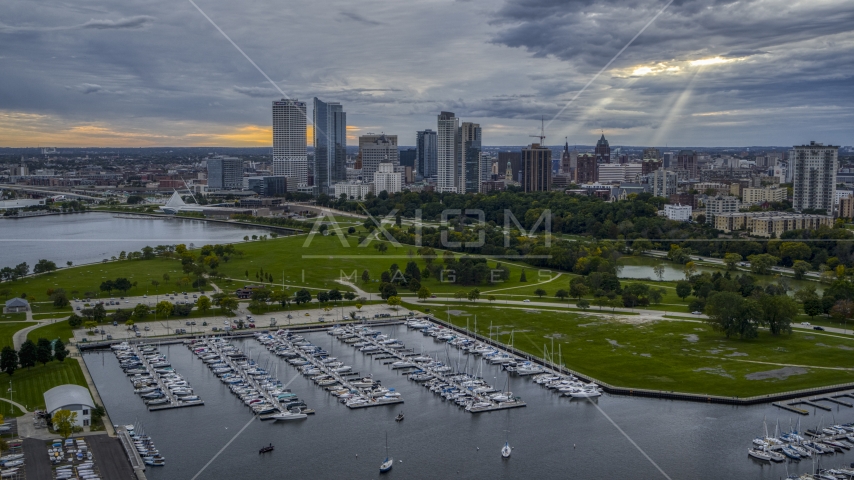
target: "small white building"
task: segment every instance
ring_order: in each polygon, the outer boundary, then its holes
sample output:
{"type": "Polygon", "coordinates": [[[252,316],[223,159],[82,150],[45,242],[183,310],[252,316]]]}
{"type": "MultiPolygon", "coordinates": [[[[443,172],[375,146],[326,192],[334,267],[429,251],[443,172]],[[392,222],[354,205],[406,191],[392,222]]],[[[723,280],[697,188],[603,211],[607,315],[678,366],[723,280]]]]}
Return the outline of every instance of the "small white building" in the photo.
{"type": "Polygon", "coordinates": [[[393,163],[380,163],[377,170],[374,174],[374,191],[378,193],[384,191],[390,194],[402,191],[402,173],[396,172],[393,163]]]}
{"type": "Polygon", "coordinates": [[[338,183],[334,185],[335,198],[339,198],[344,193],[347,199],[354,200],[361,200],[365,198],[367,194],[374,191],[374,186],[372,183],[350,182],[345,183],[338,183]]]}
{"type": "Polygon", "coordinates": [[[91,423],[91,412],[95,405],[88,389],[79,385],[67,384],[55,387],[45,392],[44,396],[46,408],[51,417],[59,410],[68,410],[77,414],[76,418],[75,425],[81,427],[88,427],[91,423]]]}
{"type": "Polygon", "coordinates": [[[688,205],[675,204],[677,205],[666,204],[664,209],[666,217],[670,220],[686,222],[691,220],[692,216],[692,206],[688,205]]]}

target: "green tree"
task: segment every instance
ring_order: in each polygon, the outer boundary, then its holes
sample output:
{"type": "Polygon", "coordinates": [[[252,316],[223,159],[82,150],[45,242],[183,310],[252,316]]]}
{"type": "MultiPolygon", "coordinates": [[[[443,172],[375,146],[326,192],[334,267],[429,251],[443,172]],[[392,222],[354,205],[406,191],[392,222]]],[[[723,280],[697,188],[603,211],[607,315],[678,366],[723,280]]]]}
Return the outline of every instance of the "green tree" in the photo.
{"type": "Polygon", "coordinates": [[[748,257],[748,259],[751,263],[751,272],[758,274],[768,274],[771,268],[779,263],[780,259],[779,258],[769,254],[756,254],[748,257]]]}
{"type": "Polygon", "coordinates": [[[689,296],[692,292],[692,288],[691,283],[685,280],[681,280],[676,282],[676,293],[679,298],[683,300],[689,296]]]}
{"type": "Polygon", "coordinates": [[[534,294],[541,298],[548,293],[544,290],[540,288],[539,288],[534,291],[534,294]]]}
{"type": "Polygon", "coordinates": [[[792,268],[794,272],[794,278],[799,280],[804,278],[804,277],[811,267],[811,265],[809,262],[802,260],[796,260],[793,264],[792,268]]]}
{"type": "Polygon", "coordinates": [[[63,308],[69,305],[70,303],[66,294],[63,289],[58,289],[52,293],[50,297],[53,301],[53,305],[56,307],[63,308]]]}
{"type": "Polygon", "coordinates": [[[468,292],[467,297],[469,301],[476,302],[480,297],[480,290],[476,288],[475,288],[468,292]]]}
{"type": "Polygon", "coordinates": [[[577,298],[579,299],[589,293],[589,288],[584,282],[584,277],[575,277],[570,281],[569,288],[569,293],[573,298],[577,298]]]}
{"type": "Polygon", "coordinates": [[[600,310],[604,307],[609,305],[609,299],[605,296],[601,296],[594,298],[594,302],[593,300],[594,305],[598,306],[600,310]]]}
{"type": "Polygon", "coordinates": [[[370,278],[371,279],[369,271],[366,269],[362,271],[361,278],[364,284],[370,282],[370,278]]]}
{"type": "Polygon", "coordinates": [[[219,301],[219,307],[222,313],[227,316],[232,316],[238,307],[238,300],[231,296],[223,296],[219,301]]]}
{"type": "Polygon", "coordinates": [[[383,254],[388,250],[388,246],[385,242],[382,242],[375,244],[374,247],[379,253],[383,254]]]}
{"type": "Polygon", "coordinates": [[[559,289],[554,296],[562,301],[565,300],[570,297],[569,296],[569,292],[568,291],[563,289],[559,289]]]}
{"type": "Polygon", "coordinates": [[[100,286],[100,290],[108,293],[109,294],[115,289],[113,280],[106,280],[102,282],[100,286]]]}
{"type": "Polygon", "coordinates": [[[576,306],[581,309],[584,310],[590,308],[590,302],[586,299],[581,299],[577,301],[576,306]]]}
{"type": "Polygon", "coordinates": [[[726,253],[723,260],[727,267],[727,270],[733,271],[737,269],[737,264],[743,260],[743,258],[740,254],[736,253],[726,253]]]}
{"type": "Polygon", "coordinates": [[[806,314],[813,318],[824,313],[824,309],[822,304],[822,300],[817,297],[816,298],[805,300],[803,306],[804,310],[806,314]]]}
{"type": "Polygon", "coordinates": [[[133,316],[140,320],[145,318],[149,313],[149,307],[143,304],[137,304],[134,308],[133,312],[133,316]]]}
{"type": "Polygon", "coordinates": [[[54,357],[58,362],[64,362],[65,358],[68,356],[69,352],[61,338],[56,338],[53,345],[54,357]]]}
{"type": "Polygon", "coordinates": [[[81,326],[83,322],[83,318],[79,316],[76,314],[72,314],[68,319],[69,326],[73,329],[77,328],[81,326]]]}
{"type": "Polygon", "coordinates": [[[847,300],[838,300],[833,306],[830,311],[830,316],[835,319],[839,321],[846,321],[851,318],[854,313],[854,302],[847,300]]]}
{"type": "Polygon", "coordinates": [[[211,302],[209,298],[205,295],[201,295],[197,300],[196,305],[197,309],[203,314],[206,314],[211,308],[211,302]]]}
{"type": "Polygon", "coordinates": [[[527,281],[525,270],[523,267],[520,278],[519,282],[526,283],[527,281]]]}
{"type": "Polygon", "coordinates": [[[52,420],[53,428],[63,439],[67,439],[73,432],[77,417],[77,413],[69,410],[60,409],[53,415],[52,420]]]}
{"type": "Polygon", "coordinates": [[[28,338],[22,345],[18,353],[19,362],[21,366],[28,369],[36,364],[37,360],[37,348],[35,343],[28,338]]]}
{"type": "Polygon", "coordinates": [[[648,298],[650,303],[656,305],[660,304],[663,298],[666,293],[666,290],[662,288],[650,288],[648,292],[648,298]]]}
{"type": "Polygon", "coordinates": [[[157,303],[155,307],[155,311],[158,317],[169,319],[167,318],[172,315],[174,310],[174,305],[170,302],[165,300],[157,303]]]}
{"type": "Polygon", "coordinates": [[[33,268],[33,273],[36,274],[51,272],[57,269],[55,262],[44,259],[40,259],[37,263],[33,268]]]}
{"type": "Polygon", "coordinates": [[[97,303],[92,310],[92,314],[94,321],[98,322],[102,322],[106,317],[106,311],[102,303],[97,303]]]}
{"type": "Polygon", "coordinates": [[[36,361],[45,365],[53,359],[53,355],[52,346],[50,340],[43,338],[38,338],[36,346],[36,361]]]}
{"type": "Polygon", "coordinates": [[[380,294],[382,299],[387,299],[392,296],[397,296],[397,290],[394,284],[390,283],[383,283],[380,287],[380,294]]]}
{"type": "Polygon", "coordinates": [[[651,250],[653,247],[652,243],[646,239],[640,239],[633,241],[632,246],[633,254],[640,255],[647,251],[651,250]]]}
{"type": "Polygon", "coordinates": [[[289,292],[284,290],[278,290],[272,292],[271,296],[271,300],[277,303],[279,303],[282,307],[286,307],[290,303],[291,299],[289,292]]]}
{"type": "Polygon", "coordinates": [[[10,376],[12,376],[18,367],[18,353],[10,346],[8,345],[3,347],[2,351],[0,351],[0,370],[6,373],[10,376]]]}
{"type": "Polygon", "coordinates": [[[758,326],[761,322],[762,310],[759,304],[755,300],[746,299],[739,294],[732,292],[719,292],[710,296],[705,306],[705,312],[709,317],[708,321],[714,329],[724,332],[727,338],[736,335],[743,339],[755,338],[758,334],[758,326]]]}
{"type": "Polygon", "coordinates": [[[489,302],[495,302],[496,300],[496,296],[494,295],[489,295],[487,298],[489,302]]]}
{"type": "Polygon", "coordinates": [[[792,333],[791,325],[798,314],[799,310],[799,306],[795,300],[786,295],[766,295],[760,298],[759,303],[762,310],[762,324],[767,325],[772,335],[778,335],[781,333],[792,333]]]}
{"type": "Polygon", "coordinates": [[[425,286],[423,286],[418,290],[417,295],[417,297],[422,301],[426,300],[428,298],[432,295],[431,291],[425,286]]]}
{"type": "Polygon", "coordinates": [[[392,309],[396,311],[400,305],[401,303],[401,297],[397,296],[391,296],[387,298],[387,304],[392,307],[392,309]]]}
{"type": "Polygon", "coordinates": [[[312,298],[311,294],[308,290],[304,288],[298,291],[297,291],[295,295],[294,302],[298,305],[311,302],[312,298]]]}

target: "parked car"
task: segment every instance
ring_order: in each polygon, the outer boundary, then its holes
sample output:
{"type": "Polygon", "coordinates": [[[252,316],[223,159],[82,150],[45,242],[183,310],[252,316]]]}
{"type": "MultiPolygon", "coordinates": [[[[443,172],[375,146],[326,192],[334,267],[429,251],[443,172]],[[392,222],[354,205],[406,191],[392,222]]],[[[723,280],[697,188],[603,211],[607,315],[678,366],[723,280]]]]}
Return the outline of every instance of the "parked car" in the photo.
{"type": "Polygon", "coordinates": [[[136,337],[141,337],[141,332],[137,331],[135,334],[136,337]]]}
{"type": "Polygon", "coordinates": [[[106,337],[107,340],[112,340],[112,335],[109,335],[109,333],[106,337]]]}
{"type": "Polygon", "coordinates": [[[806,326],[811,326],[811,323],[809,322],[801,322],[801,325],[806,326]]]}
{"type": "Polygon", "coordinates": [[[700,315],[703,313],[699,311],[695,311],[691,313],[694,315],[700,315]]]}
{"type": "Polygon", "coordinates": [[[202,324],[202,326],[207,326],[208,324],[205,320],[202,324]]]}
{"type": "Polygon", "coordinates": [[[255,324],[254,323],[250,323],[248,324],[249,328],[255,328],[255,324]]]}
{"type": "Polygon", "coordinates": [[[528,303],[530,303],[530,299],[527,299],[523,300],[523,302],[528,303]]]}
{"type": "Polygon", "coordinates": [[[113,321],[113,326],[117,326],[118,325],[117,321],[113,321]]]}
{"type": "Polygon", "coordinates": [[[195,326],[196,324],[196,322],[195,321],[191,321],[190,324],[190,325],[195,326]]]}
{"type": "Polygon", "coordinates": [[[814,326],[813,329],[815,330],[822,331],[826,330],[823,327],[819,326],[814,326]]]}
{"type": "Polygon", "coordinates": [[[149,326],[145,326],[144,329],[146,331],[150,331],[150,327],[149,326]]]}

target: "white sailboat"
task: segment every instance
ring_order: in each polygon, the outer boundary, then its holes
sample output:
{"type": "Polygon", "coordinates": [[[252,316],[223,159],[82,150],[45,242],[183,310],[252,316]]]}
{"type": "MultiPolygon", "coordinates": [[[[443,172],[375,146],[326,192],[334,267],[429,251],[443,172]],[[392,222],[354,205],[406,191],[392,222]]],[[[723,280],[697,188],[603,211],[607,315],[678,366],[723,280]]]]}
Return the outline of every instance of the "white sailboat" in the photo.
{"type": "Polygon", "coordinates": [[[509,442],[505,442],[505,445],[503,446],[501,450],[501,454],[503,458],[509,458],[511,454],[512,449],[509,445],[509,442]]]}
{"type": "Polygon", "coordinates": [[[380,473],[385,473],[391,470],[393,466],[393,458],[388,456],[388,444],[387,431],[386,434],[386,458],[380,466],[380,473]]]}

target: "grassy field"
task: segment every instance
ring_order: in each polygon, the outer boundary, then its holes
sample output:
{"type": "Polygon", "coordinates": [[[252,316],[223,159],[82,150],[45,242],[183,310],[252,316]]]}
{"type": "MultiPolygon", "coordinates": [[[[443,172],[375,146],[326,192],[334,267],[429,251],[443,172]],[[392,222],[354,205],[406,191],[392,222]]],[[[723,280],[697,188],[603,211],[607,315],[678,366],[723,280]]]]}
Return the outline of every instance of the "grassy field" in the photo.
{"type": "MultiPolygon", "coordinates": [[[[74,384],[87,387],[80,365],[77,360],[67,359],[63,362],[53,361],[44,366],[38,365],[29,369],[19,369],[11,377],[4,373],[0,374],[0,385],[4,385],[0,392],[0,397],[10,398],[10,393],[7,389],[11,379],[13,400],[24,405],[31,411],[36,408],[44,408],[44,392],[56,386],[66,384],[74,384]]],[[[0,404],[0,412],[4,406],[0,404]]]]}
{"type": "Polygon", "coordinates": [[[0,349],[6,346],[13,346],[13,342],[12,338],[14,333],[19,330],[36,324],[33,322],[17,322],[15,323],[0,323],[0,349]]]}
{"type": "Polygon", "coordinates": [[[40,338],[46,338],[49,340],[53,340],[59,338],[68,345],[70,339],[73,335],[72,329],[67,321],[56,321],[58,322],[45,325],[28,332],[27,337],[29,340],[36,341],[40,338]]]}
{"type": "MultiPolygon", "coordinates": [[[[36,302],[47,300],[47,289],[63,288],[69,296],[82,298],[87,291],[97,292],[101,297],[110,297],[106,293],[99,290],[100,284],[105,280],[112,280],[123,277],[138,282],[138,286],[127,292],[128,295],[156,294],[176,291],[174,281],[184,276],[179,261],[159,258],[154,260],[140,261],[120,261],[64,268],[51,273],[33,276],[13,282],[4,283],[4,287],[10,288],[13,296],[19,296],[23,293],[36,298],[36,302]],[[170,274],[170,283],[166,285],[162,278],[164,273],[170,274]],[[158,280],[161,284],[156,288],[151,284],[151,280],[158,280]]],[[[118,297],[119,293],[114,291],[114,296],[118,297]]]]}
{"type": "MultiPolygon", "coordinates": [[[[512,330],[516,347],[541,357],[545,356],[544,346],[550,353],[553,336],[555,358],[561,351],[563,363],[568,367],[613,385],[671,391],[745,397],[854,381],[854,372],[850,361],[854,339],[808,332],[778,337],[763,331],[758,339],[748,341],[726,338],[700,321],[668,321],[640,323],[582,314],[544,311],[535,314],[537,307],[507,308],[491,308],[484,306],[461,306],[462,313],[450,316],[452,323],[473,328],[475,315],[479,318],[478,333],[488,336],[491,323],[494,338],[507,343],[512,330]],[[807,373],[790,376],[751,380],[748,375],[780,369],[788,365],[804,366],[807,373]]],[[[443,311],[439,318],[446,319],[443,311]]]]}
{"type": "Polygon", "coordinates": [[[26,320],[26,313],[20,312],[22,313],[16,313],[0,314],[0,322],[15,321],[22,321],[26,320]]]}

